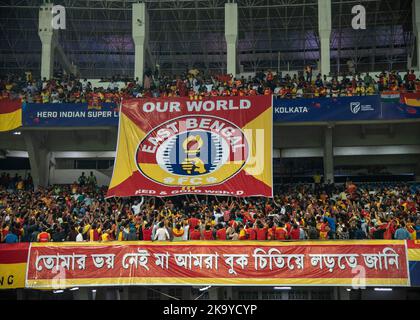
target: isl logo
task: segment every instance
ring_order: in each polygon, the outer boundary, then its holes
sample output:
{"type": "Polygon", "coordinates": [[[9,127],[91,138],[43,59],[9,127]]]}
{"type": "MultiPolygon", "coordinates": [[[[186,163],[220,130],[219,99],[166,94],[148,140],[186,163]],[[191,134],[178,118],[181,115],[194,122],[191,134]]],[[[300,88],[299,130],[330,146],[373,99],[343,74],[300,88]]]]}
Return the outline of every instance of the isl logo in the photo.
{"type": "Polygon", "coordinates": [[[361,109],[361,103],[359,102],[351,102],[350,105],[350,109],[353,114],[357,114],[361,109]]]}
{"type": "Polygon", "coordinates": [[[164,123],[150,131],[148,135],[139,143],[136,154],[136,162],[139,170],[144,176],[157,183],[168,186],[176,186],[180,185],[187,186],[207,186],[220,184],[237,174],[247,162],[249,149],[247,140],[241,128],[224,119],[212,116],[193,115],[195,116],[183,116],[164,123]]]}

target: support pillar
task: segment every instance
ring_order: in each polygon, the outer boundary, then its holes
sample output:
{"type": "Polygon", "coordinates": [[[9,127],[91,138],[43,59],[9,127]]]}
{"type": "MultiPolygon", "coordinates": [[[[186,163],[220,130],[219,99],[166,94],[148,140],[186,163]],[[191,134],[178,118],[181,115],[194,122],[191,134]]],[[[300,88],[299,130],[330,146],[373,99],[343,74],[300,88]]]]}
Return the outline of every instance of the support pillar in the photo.
{"type": "Polygon", "coordinates": [[[415,38],[415,50],[414,54],[416,56],[412,58],[416,59],[415,64],[417,66],[417,70],[419,70],[420,72],[420,5],[419,1],[414,0],[413,2],[412,0],[412,9],[413,17],[412,15],[413,27],[413,34],[415,38]]]}
{"type": "Polygon", "coordinates": [[[331,0],[318,0],[318,27],[320,42],[320,73],[323,75],[330,75],[330,47],[331,25],[331,0]]]}
{"type": "Polygon", "coordinates": [[[148,41],[148,25],[149,27],[148,15],[145,3],[133,3],[132,12],[132,35],[135,47],[135,54],[134,61],[135,59],[134,72],[134,79],[138,78],[140,84],[143,84],[144,71],[145,61],[146,48],[148,41]]]}
{"type": "Polygon", "coordinates": [[[33,177],[34,187],[36,188],[40,186],[44,187],[48,185],[49,177],[49,166],[50,158],[51,154],[46,146],[46,141],[47,137],[46,133],[34,132],[24,132],[24,138],[29,157],[32,179],[33,177]]]}
{"type": "Polygon", "coordinates": [[[334,171],[333,150],[333,127],[331,126],[327,126],[329,127],[325,128],[324,135],[324,155],[323,159],[324,169],[324,183],[328,183],[329,180],[332,183],[334,183],[334,171]]]}
{"type": "Polygon", "coordinates": [[[41,67],[41,78],[51,79],[53,75],[54,59],[54,52],[56,44],[56,32],[52,26],[53,13],[52,12],[53,4],[45,4],[40,6],[39,13],[39,21],[38,34],[40,38],[42,44],[41,67]]]}
{"type": "Polygon", "coordinates": [[[237,48],[238,26],[238,8],[236,3],[225,3],[225,36],[227,47],[227,73],[233,75],[233,77],[236,77],[237,67],[237,48]]]}

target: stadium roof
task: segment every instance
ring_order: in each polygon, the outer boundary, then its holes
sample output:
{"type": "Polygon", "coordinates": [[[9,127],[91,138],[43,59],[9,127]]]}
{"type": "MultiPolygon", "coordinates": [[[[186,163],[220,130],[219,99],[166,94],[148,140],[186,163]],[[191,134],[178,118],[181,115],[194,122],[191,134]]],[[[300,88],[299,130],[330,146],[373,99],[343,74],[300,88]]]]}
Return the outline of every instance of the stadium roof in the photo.
{"type": "MultiPolygon", "coordinates": [[[[319,46],[317,8],[317,0],[237,0],[239,19],[238,60],[244,71],[253,72],[260,69],[300,70],[309,62],[315,66],[319,56],[319,46]]],[[[346,61],[352,58],[360,71],[387,69],[406,69],[407,55],[413,53],[412,17],[411,0],[368,0],[364,1],[344,0],[332,0],[331,72],[346,71],[346,61]],[[352,30],[351,25],[352,15],[351,8],[358,4],[364,4],[367,15],[367,30],[352,30]]],[[[226,67],[226,47],[224,35],[224,0],[145,0],[149,12],[151,65],[160,65],[161,70],[167,73],[178,73],[192,67],[223,73],[226,67]]],[[[98,0],[58,0],[53,2],[66,8],[66,30],[59,30],[59,41],[70,60],[78,66],[83,77],[94,78],[107,77],[118,74],[132,76],[134,67],[134,48],[131,36],[131,6],[134,1],[98,0]]],[[[37,33],[38,23],[38,8],[44,2],[40,0],[0,0],[0,28],[1,50],[0,73],[30,71],[39,75],[41,51],[41,43],[37,33]]]]}

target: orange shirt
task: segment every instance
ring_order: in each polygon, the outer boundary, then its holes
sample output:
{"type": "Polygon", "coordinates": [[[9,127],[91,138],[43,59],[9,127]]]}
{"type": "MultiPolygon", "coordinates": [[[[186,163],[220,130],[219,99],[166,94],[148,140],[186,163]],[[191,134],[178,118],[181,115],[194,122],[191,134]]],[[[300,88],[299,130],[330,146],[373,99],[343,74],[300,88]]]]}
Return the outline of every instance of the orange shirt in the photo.
{"type": "Polygon", "coordinates": [[[279,227],[277,227],[275,231],[275,239],[278,240],[286,240],[287,231],[283,228],[279,227]]]}

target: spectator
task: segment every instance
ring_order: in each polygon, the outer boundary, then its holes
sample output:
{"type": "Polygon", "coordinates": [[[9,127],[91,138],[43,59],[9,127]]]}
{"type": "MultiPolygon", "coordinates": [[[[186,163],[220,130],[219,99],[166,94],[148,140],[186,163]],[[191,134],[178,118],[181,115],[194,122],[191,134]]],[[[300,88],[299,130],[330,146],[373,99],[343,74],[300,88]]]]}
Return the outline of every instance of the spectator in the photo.
{"type": "MultiPolygon", "coordinates": [[[[322,78],[319,73],[312,84],[312,67],[308,64],[304,69],[304,75],[299,77],[287,75],[283,77],[279,74],[274,74],[270,69],[266,73],[262,70],[258,71],[254,77],[235,79],[230,75],[207,76],[197,70],[192,70],[187,74],[168,76],[164,76],[147,71],[142,86],[137,79],[118,79],[114,77],[102,86],[95,87],[86,79],[81,80],[65,75],[51,79],[43,79],[43,81],[19,81],[19,75],[14,75],[0,79],[0,89],[2,98],[22,98],[24,102],[33,103],[85,103],[92,108],[101,108],[103,103],[118,103],[121,98],[136,97],[140,98],[157,97],[189,97],[193,99],[201,99],[205,97],[233,95],[231,96],[248,96],[274,93],[278,96],[283,98],[316,97],[371,94],[386,90],[416,90],[416,77],[413,70],[407,73],[402,80],[397,71],[383,72],[378,76],[378,89],[375,88],[376,82],[368,73],[363,77],[355,77],[350,81],[345,75],[340,82],[335,76],[330,81],[325,74],[322,78]]],[[[349,61],[349,74],[355,76],[354,62],[349,61]]]]}
{"type": "Polygon", "coordinates": [[[159,228],[158,228],[154,237],[154,240],[162,241],[166,241],[170,239],[169,233],[165,227],[163,222],[162,221],[159,225],[159,228]]]}
{"type": "Polygon", "coordinates": [[[290,239],[293,240],[299,240],[301,235],[300,230],[300,229],[299,225],[295,223],[296,224],[293,224],[292,228],[289,234],[290,239]]]}
{"type": "MultiPolygon", "coordinates": [[[[199,227],[200,226],[196,225],[190,235],[190,239],[193,240],[201,240],[201,233],[199,229],[199,227]]],[[[190,227],[191,229],[191,224],[190,227]]]]}
{"type": "Polygon", "coordinates": [[[316,193],[310,185],[286,185],[276,186],[274,199],[255,198],[247,199],[220,199],[211,196],[196,198],[181,196],[162,201],[152,198],[139,207],[138,198],[130,199],[104,199],[105,188],[98,188],[89,192],[89,186],[67,185],[38,188],[34,191],[24,189],[19,191],[6,189],[8,176],[0,173],[0,207],[1,237],[3,242],[9,231],[15,234],[20,242],[33,241],[71,241],[90,240],[94,241],[131,240],[142,240],[149,241],[161,235],[166,240],[213,240],[282,240],[290,238],[295,242],[304,238],[315,239],[391,239],[399,237],[398,225],[404,225],[411,238],[416,238],[420,228],[420,219],[419,206],[420,201],[419,188],[416,184],[407,185],[403,183],[385,184],[330,184],[321,185],[316,193]]]}
{"type": "Polygon", "coordinates": [[[42,232],[39,233],[37,237],[37,241],[40,242],[49,242],[51,239],[50,233],[48,233],[46,228],[44,228],[46,227],[42,228],[42,232]]]}
{"type": "Polygon", "coordinates": [[[83,234],[82,232],[82,228],[79,228],[77,232],[76,240],[74,241],[79,242],[83,242],[84,240],[83,234]]]}
{"type": "Polygon", "coordinates": [[[397,240],[410,240],[411,238],[410,234],[409,233],[406,228],[406,227],[404,223],[401,223],[398,227],[398,228],[395,232],[394,238],[397,240]]]}
{"type": "Polygon", "coordinates": [[[13,232],[9,230],[7,233],[8,234],[4,237],[4,241],[2,242],[9,244],[14,243],[18,243],[19,241],[19,239],[17,235],[13,232]]]}
{"type": "Polygon", "coordinates": [[[86,185],[86,177],[84,172],[82,172],[82,174],[78,179],[79,186],[83,187],[84,186],[86,185]]]}
{"type": "Polygon", "coordinates": [[[311,65],[307,65],[305,66],[306,82],[311,83],[312,81],[312,67],[311,65]]]}
{"type": "Polygon", "coordinates": [[[178,241],[183,240],[184,230],[181,225],[181,224],[178,223],[173,229],[172,231],[174,236],[173,241],[178,241]]]}
{"type": "MultiPolygon", "coordinates": [[[[91,170],[89,177],[88,175],[87,182],[88,184],[91,188],[92,191],[96,186],[97,184],[97,180],[95,176],[94,176],[92,171],[91,170]]],[[[84,174],[83,172],[82,174],[84,174]]]]}

